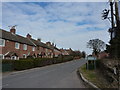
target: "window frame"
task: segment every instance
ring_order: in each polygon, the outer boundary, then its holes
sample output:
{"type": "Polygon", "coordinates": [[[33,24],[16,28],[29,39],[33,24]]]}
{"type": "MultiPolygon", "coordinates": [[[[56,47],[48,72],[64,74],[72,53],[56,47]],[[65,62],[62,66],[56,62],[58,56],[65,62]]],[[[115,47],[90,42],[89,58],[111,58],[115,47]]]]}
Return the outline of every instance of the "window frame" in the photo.
{"type": "Polygon", "coordinates": [[[16,42],[15,43],[15,49],[20,49],[20,43],[16,42]],[[16,47],[16,43],[18,46],[19,47],[16,47]]]}
{"type": "Polygon", "coordinates": [[[23,50],[27,50],[27,44],[23,44],[23,50]]]}
{"type": "Polygon", "coordinates": [[[0,45],[0,46],[4,47],[5,45],[5,40],[0,38],[0,40],[3,40],[3,45],[0,45]]]}
{"type": "Polygon", "coordinates": [[[32,50],[33,51],[35,51],[35,47],[33,45],[32,50]]]}

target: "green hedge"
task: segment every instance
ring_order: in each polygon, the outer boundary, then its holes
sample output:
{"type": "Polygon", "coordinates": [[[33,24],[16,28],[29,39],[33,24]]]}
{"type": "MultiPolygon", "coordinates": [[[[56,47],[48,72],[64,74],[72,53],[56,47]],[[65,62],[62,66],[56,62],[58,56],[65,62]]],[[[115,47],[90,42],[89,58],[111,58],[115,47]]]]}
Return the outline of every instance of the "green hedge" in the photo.
{"type": "Polygon", "coordinates": [[[34,63],[33,60],[18,60],[14,61],[14,70],[22,70],[29,69],[34,67],[34,63]]]}
{"type": "Polygon", "coordinates": [[[52,58],[42,58],[28,59],[13,60],[3,60],[2,63],[2,70],[3,72],[8,71],[19,70],[23,70],[32,68],[36,67],[40,67],[48,65],[60,63],[65,62],[72,60],[73,60],[73,57],[71,56],[60,56],[62,57],[52,58]]]}
{"type": "Polygon", "coordinates": [[[13,67],[14,63],[13,60],[2,60],[2,72],[13,71],[14,69],[14,65],[13,67]]]}

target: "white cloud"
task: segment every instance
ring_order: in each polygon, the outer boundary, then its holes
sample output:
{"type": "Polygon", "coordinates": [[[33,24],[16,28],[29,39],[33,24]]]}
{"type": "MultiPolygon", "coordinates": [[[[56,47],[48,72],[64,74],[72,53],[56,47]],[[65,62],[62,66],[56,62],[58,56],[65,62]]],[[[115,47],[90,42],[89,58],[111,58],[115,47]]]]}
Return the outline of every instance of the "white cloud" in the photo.
{"type": "Polygon", "coordinates": [[[0,26],[2,26],[2,2],[0,0],[0,26]]]}
{"type": "Polygon", "coordinates": [[[2,0],[2,2],[108,2],[108,0],[2,0]]]}
{"type": "Polygon", "coordinates": [[[62,3],[45,3],[48,5],[41,6],[41,4],[39,3],[24,3],[18,2],[20,3],[3,3],[3,14],[2,12],[3,18],[3,27],[4,29],[8,29],[8,27],[6,26],[13,25],[18,25],[17,28],[17,33],[24,36],[28,33],[31,33],[34,38],[42,38],[43,41],[49,41],[47,40],[53,41],[60,47],[66,48],[70,48],[70,47],[74,49],[86,50],[86,51],[90,52],[90,50],[86,49],[86,42],[90,39],[94,38],[98,38],[103,40],[106,42],[108,42],[109,38],[107,30],[109,27],[110,26],[108,21],[102,21],[101,18],[101,13],[103,9],[109,6],[107,3],[62,3]],[[80,23],[84,25],[77,25],[77,23],[80,23]],[[98,28],[98,30],[95,29],[98,28]]]}

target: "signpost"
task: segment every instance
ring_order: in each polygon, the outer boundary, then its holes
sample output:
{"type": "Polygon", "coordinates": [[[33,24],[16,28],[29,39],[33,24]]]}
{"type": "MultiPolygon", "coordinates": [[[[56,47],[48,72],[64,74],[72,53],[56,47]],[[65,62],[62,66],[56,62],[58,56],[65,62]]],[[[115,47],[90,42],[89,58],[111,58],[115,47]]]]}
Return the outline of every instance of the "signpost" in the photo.
{"type": "Polygon", "coordinates": [[[92,63],[94,67],[95,70],[96,68],[96,62],[97,58],[92,56],[89,56],[85,59],[87,60],[86,67],[88,69],[89,69],[89,65],[92,63]]]}

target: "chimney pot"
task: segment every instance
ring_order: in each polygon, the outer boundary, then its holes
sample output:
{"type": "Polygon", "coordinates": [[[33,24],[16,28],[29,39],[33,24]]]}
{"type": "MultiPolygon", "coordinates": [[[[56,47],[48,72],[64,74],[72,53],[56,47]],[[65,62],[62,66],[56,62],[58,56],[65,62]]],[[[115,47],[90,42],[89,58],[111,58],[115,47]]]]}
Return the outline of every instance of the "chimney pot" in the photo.
{"type": "Polygon", "coordinates": [[[26,37],[30,39],[31,39],[31,35],[28,33],[26,37]]]}
{"type": "Polygon", "coordinates": [[[46,42],[46,45],[50,46],[51,44],[51,42],[46,42]]]}
{"type": "Polygon", "coordinates": [[[37,41],[41,42],[41,39],[39,38],[38,37],[37,41]]]}
{"type": "Polygon", "coordinates": [[[16,34],[16,29],[12,28],[11,27],[10,31],[12,34],[16,34]]]}

